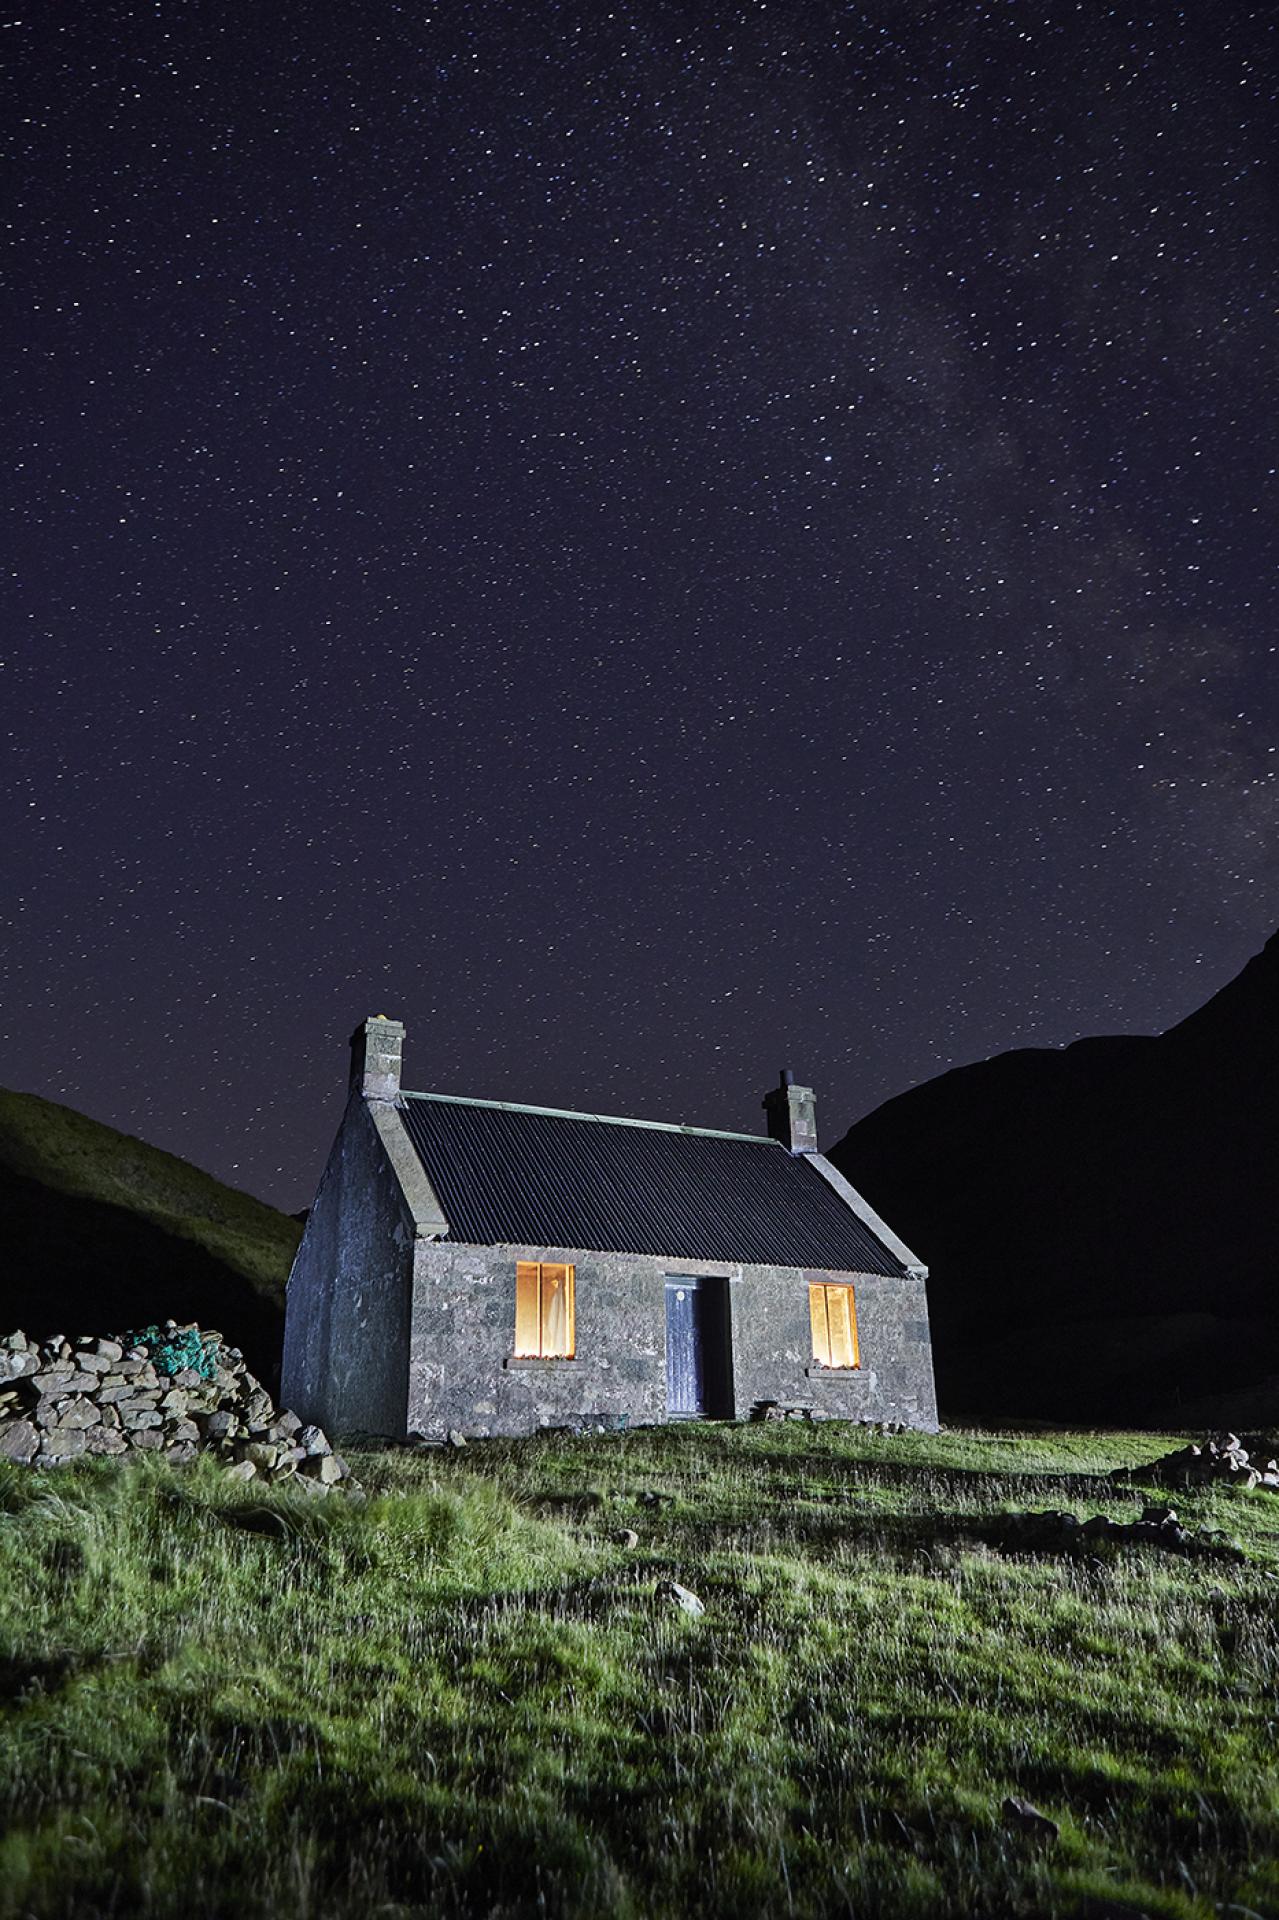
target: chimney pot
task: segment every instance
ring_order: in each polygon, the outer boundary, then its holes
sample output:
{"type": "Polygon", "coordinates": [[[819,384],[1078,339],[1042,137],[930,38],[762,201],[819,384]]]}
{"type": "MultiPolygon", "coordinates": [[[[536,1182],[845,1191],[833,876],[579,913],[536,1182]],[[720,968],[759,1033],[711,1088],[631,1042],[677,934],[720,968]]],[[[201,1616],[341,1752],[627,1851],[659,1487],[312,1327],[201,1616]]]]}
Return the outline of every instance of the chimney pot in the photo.
{"type": "Polygon", "coordinates": [[[763,1102],[769,1135],[783,1144],[792,1154],[818,1151],[818,1142],[814,1091],[810,1088],[796,1085],[793,1072],[785,1068],[781,1073],[779,1086],[768,1093],[763,1102]]]}
{"type": "Polygon", "coordinates": [[[402,1047],[405,1029],[401,1022],[380,1015],[367,1018],[355,1031],[351,1039],[351,1088],[367,1099],[394,1102],[399,1095],[402,1047]]]}

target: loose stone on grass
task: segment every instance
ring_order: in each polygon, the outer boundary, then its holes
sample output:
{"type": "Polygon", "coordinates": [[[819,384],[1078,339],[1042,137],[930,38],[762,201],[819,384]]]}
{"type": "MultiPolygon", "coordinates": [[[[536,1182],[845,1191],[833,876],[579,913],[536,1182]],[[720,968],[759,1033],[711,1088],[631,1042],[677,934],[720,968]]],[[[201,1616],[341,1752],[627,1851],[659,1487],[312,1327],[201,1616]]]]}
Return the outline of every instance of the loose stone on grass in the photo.
{"type": "Polygon", "coordinates": [[[1060,1830],[1057,1824],[1028,1801],[1017,1796],[1007,1796],[1002,1803],[1001,1812],[1005,1824],[1016,1828],[1032,1837],[1048,1841],[1058,1840],[1060,1830]]]}
{"type": "Polygon", "coordinates": [[[1258,1485],[1279,1491],[1279,1458],[1260,1458],[1266,1443],[1250,1441],[1247,1448],[1234,1433],[1222,1433],[1206,1439],[1202,1445],[1193,1443],[1145,1466],[1115,1468],[1108,1477],[1115,1481],[1138,1481],[1186,1488],[1213,1483],[1227,1483],[1250,1490],[1258,1485]]]}
{"type": "Polygon", "coordinates": [[[683,1611],[691,1616],[702,1616],[706,1611],[704,1603],[695,1593],[669,1578],[658,1583],[656,1590],[657,1597],[672,1601],[683,1611]]]}
{"type": "Polygon", "coordinates": [[[1137,1521],[1114,1520],[1100,1513],[1081,1523],[1074,1513],[1058,1511],[1015,1512],[1004,1515],[997,1525],[1001,1544],[1018,1551],[1063,1551],[1106,1542],[1118,1545],[1146,1544],[1195,1557],[1218,1556],[1242,1557],[1242,1549],[1219,1529],[1203,1527],[1196,1532],[1181,1525],[1173,1508],[1148,1506],[1137,1521]]]}

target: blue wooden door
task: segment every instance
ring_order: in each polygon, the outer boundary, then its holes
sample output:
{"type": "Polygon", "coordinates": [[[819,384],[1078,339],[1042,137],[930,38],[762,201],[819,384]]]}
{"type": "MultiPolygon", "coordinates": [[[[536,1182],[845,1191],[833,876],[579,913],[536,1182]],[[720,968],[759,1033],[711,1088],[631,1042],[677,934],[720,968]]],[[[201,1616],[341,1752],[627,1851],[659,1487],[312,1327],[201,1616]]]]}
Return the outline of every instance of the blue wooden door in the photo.
{"type": "Polygon", "coordinates": [[[706,1412],[705,1386],[706,1364],[702,1303],[696,1279],[692,1277],[675,1277],[666,1280],[666,1344],[668,1413],[699,1416],[706,1412]]]}

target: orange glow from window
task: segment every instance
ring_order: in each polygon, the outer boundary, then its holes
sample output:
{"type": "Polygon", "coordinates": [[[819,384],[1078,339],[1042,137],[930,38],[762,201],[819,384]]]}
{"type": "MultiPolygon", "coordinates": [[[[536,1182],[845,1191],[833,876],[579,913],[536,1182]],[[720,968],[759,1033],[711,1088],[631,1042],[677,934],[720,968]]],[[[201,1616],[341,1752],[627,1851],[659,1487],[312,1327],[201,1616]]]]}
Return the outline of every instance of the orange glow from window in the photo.
{"type": "Polygon", "coordinates": [[[853,1286],[845,1283],[810,1284],[809,1291],[813,1359],[822,1366],[847,1370],[860,1368],[860,1357],[853,1286]]]}
{"type": "Polygon", "coordinates": [[[515,1354],[523,1357],[570,1358],[575,1356],[575,1270],[572,1265],[557,1263],[517,1262],[516,1279],[515,1354]]]}

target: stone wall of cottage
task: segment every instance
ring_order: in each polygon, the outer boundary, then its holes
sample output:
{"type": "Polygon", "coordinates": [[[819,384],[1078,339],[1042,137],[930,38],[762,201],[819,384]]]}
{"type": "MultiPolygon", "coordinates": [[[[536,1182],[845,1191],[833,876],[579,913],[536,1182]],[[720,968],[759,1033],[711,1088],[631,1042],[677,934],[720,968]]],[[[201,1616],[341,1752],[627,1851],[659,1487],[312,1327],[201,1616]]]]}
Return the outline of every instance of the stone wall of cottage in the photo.
{"type": "Polygon", "coordinates": [[[324,1173],[289,1280],[281,1394],[303,1417],[332,1431],[377,1433],[400,1437],[406,1432],[406,1392],[414,1221],[366,1102],[357,1095],[351,1099],[324,1173]]]}
{"type": "Polygon", "coordinates": [[[666,1420],[665,1283],[668,1274],[716,1275],[728,1278],[735,1417],[744,1418],[767,1400],[811,1408],[825,1417],[890,1421],[933,1431],[937,1420],[924,1281],[920,1279],[832,1273],[542,1247],[489,1248],[420,1240],[415,1251],[408,1370],[407,1428],[430,1438],[444,1438],[452,1429],[470,1435],[521,1435],[549,1425],[648,1425],[666,1420]],[[527,1360],[513,1355],[516,1263],[520,1260],[572,1263],[576,1271],[576,1357],[571,1360],[527,1360]],[[808,1289],[810,1280],[850,1279],[856,1290],[862,1367],[847,1373],[818,1368],[812,1360],[808,1289]]]}

